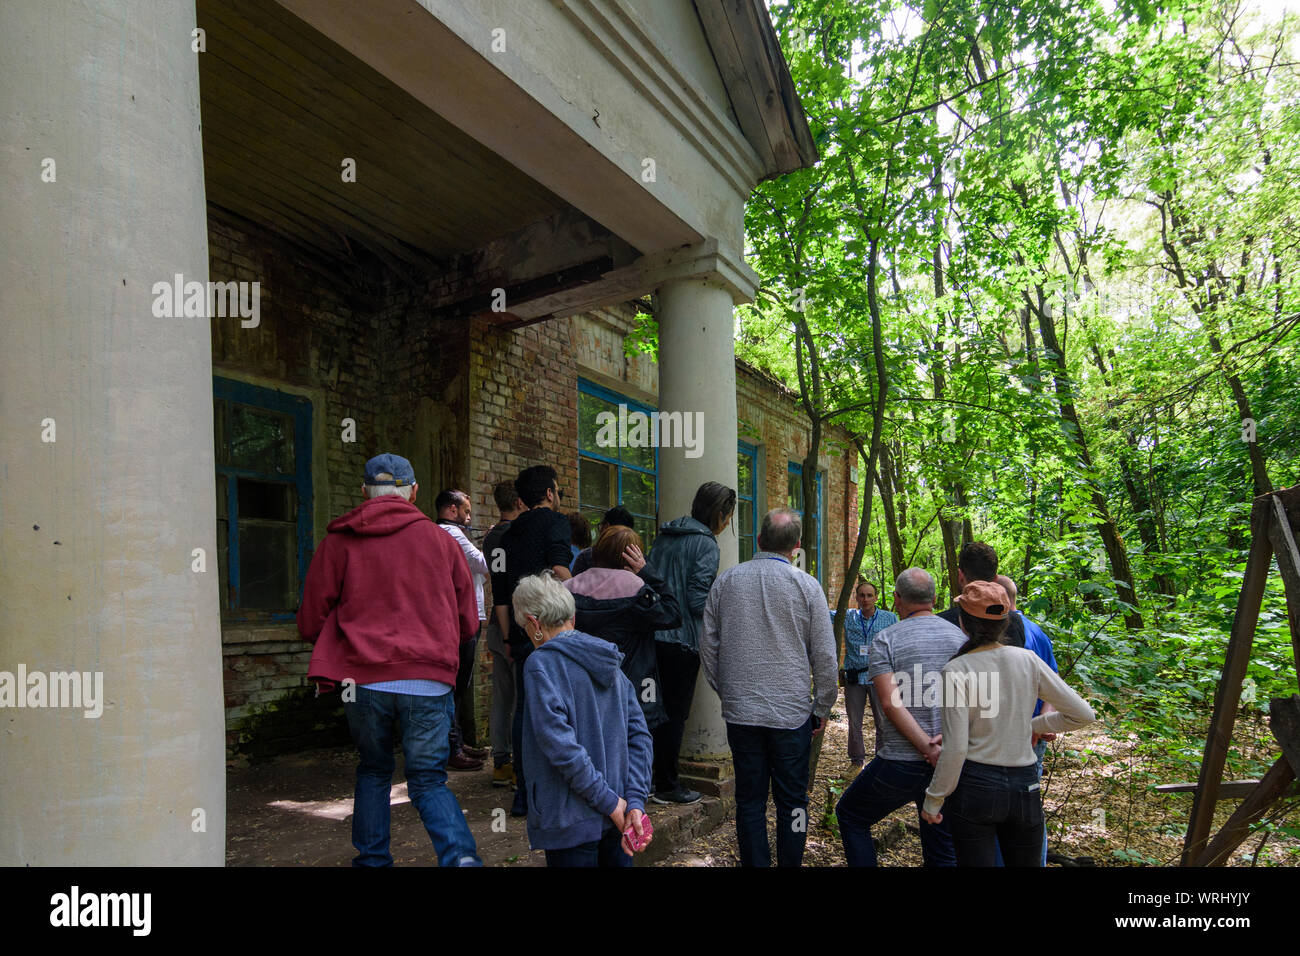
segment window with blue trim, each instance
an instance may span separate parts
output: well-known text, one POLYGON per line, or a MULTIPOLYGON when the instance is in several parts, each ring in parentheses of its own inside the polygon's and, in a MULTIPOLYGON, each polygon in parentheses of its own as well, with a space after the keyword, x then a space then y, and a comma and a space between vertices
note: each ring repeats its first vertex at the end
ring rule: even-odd
POLYGON ((217 489, 217 539, 223 615, 230 619, 289 618, 299 605, 302 585, 313 548, 311 466, 311 403, 306 399, 228 379, 214 378, 214 424, 217 489))
POLYGON ((749 560, 757 550, 757 525, 756 521, 757 501, 757 485, 758 467, 756 446, 740 441, 738 445, 737 497, 735 523, 736 531, 739 541, 739 561, 749 560))
POLYGON ((638 412, 650 416, 655 409, 580 378, 578 385, 579 509, 594 531, 607 509, 620 504, 632 514, 634 528, 641 536, 648 552, 658 527, 657 471, 658 456, 656 447, 631 447, 627 444, 624 424, 629 413, 638 412))
MULTIPOLYGON (((825 514, 823 504, 823 474, 818 472, 816 476, 816 490, 817 540, 810 542, 805 539, 802 545, 806 555, 805 570, 820 581, 823 579, 820 557, 824 550, 822 546, 825 540, 825 514)), ((790 461, 788 471, 788 506, 799 514, 802 523, 806 511, 802 483, 802 464, 790 461)))

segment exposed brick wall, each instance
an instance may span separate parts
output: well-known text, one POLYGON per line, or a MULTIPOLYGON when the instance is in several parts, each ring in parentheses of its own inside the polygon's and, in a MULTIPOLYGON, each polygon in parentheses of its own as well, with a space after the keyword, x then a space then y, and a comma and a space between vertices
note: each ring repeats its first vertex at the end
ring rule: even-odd
MULTIPOLYGON (((380 443, 375 393, 380 365, 378 298, 372 304, 323 279, 319 267, 269 231, 210 206, 208 219, 211 280, 260 282, 260 324, 254 328, 243 328, 238 318, 212 318, 213 374, 311 397, 314 432, 325 439, 313 443, 313 493, 314 541, 325 534, 324 523, 358 504, 361 469, 380 443), (356 442, 344 443, 341 424, 346 417, 355 420, 356 442)), ((256 753, 323 745, 346 737, 338 696, 315 699, 305 682, 311 647, 300 640, 293 624, 240 625, 222 624, 227 746, 232 752, 256 753)))
MULTIPOLYGON (((546 463, 556 469, 565 510, 577 510, 577 366, 574 356, 573 329, 575 319, 554 320, 507 332, 479 318, 469 325, 468 428, 468 481, 464 489, 472 496, 475 528, 485 531, 499 519, 491 488, 501 480, 513 479, 527 466, 546 463)), ((481 640, 475 678, 476 717, 481 745, 485 745, 491 688, 492 657, 481 640)))
MULTIPOLYGON (((567 511, 577 507, 577 380, 585 376, 649 401, 657 394, 658 369, 649 355, 625 355, 622 345, 634 322, 630 305, 507 331, 483 319, 438 318, 471 280, 456 268, 417 290, 389 274, 359 293, 328 276, 328 269, 267 231, 214 209, 208 214, 212 280, 261 281, 261 326, 244 330, 237 319, 213 319, 213 363, 216 374, 311 396, 320 441, 314 449, 315 541, 325 534, 324 524, 358 504, 363 461, 382 450, 409 457, 422 487, 417 503, 429 514, 438 489, 457 486, 472 495, 476 541, 498 518, 491 487, 535 463, 556 467, 567 511), (356 421, 356 443, 340 440, 344 417, 356 421)), ((260 626, 222 626, 228 746, 233 752, 259 754, 336 743, 347 737, 337 695, 314 699, 305 679, 311 648, 300 640, 292 623, 260 626)), ((742 435, 759 440, 764 450, 766 507, 785 502, 787 462, 804 457, 809 429, 794 398, 763 376, 738 366, 737 397, 742 435)), ((833 602, 856 531, 856 486, 850 485, 842 432, 831 429, 823 447, 828 583, 833 602)), ((481 642, 474 692, 480 745, 486 744, 492 659, 481 642)))
MULTIPOLYGON (((741 435, 757 440, 763 451, 765 503, 767 510, 788 503, 788 470, 791 462, 802 464, 811 440, 811 427, 794 393, 784 389, 779 383, 746 366, 737 364, 737 408, 741 435)), ((825 583, 830 605, 837 603, 846 564, 856 543, 858 515, 858 485, 849 479, 856 455, 843 429, 824 427, 817 468, 823 473, 824 526, 819 536, 824 543, 825 583)))
POLYGON ((323 453, 329 481, 314 483, 313 492, 327 515, 339 514, 356 504, 363 465, 379 442, 375 393, 379 367, 379 313, 363 310, 321 280, 319 271, 272 233, 209 208, 210 275, 213 281, 260 281, 261 319, 258 328, 242 328, 238 319, 212 319, 213 373, 264 385, 280 384, 315 390, 322 400, 313 403, 313 419, 320 417, 328 437, 323 449, 314 448, 314 456, 323 453), (343 419, 352 418, 356 424, 356 443, 341 441, 343 419))

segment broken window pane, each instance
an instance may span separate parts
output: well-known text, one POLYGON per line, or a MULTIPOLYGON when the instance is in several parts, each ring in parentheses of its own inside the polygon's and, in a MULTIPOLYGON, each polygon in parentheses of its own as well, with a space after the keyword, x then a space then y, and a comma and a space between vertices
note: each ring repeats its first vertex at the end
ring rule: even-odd
POLYGON ((290 415, 234 404, 230 410, 231 433, 229 437, 229 459, 232 466, 251 470, 264 474, 292 475, 294 471, 293 421, 290 415))
POLYGON ((296 543, 296 529, 295 525, 242 519, 239 523, 239 577, 240 585, 239 604, 241 609, 252 610, 285 611, 294 610, 297 604, 296 543))

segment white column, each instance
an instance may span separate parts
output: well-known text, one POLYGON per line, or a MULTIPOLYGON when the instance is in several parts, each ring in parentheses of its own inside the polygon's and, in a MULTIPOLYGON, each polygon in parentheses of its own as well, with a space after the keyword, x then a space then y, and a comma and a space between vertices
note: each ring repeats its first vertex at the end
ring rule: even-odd
MULTIPOLYGON (((685 448, 661 448, 659 463, 660 514, 666 521, 689 513, 697 487, 709 480, 737 487, 737 417, 735 383, 733 293, 718 279, 708 277, 670 280, 658 287, 659 355, 659 403, 661 412, 700 413, 704 432, 699 457, 687 457, 685 448)), ((683 757, 709 759, 729 756, 725 725, 721 716, 719 699, 700 673, 682 747, 683 757)), ((720 571, 738 563, 738 540, 730 528, 718 537, 721 550, 720 571)))
POLYGON ((101 715, 84 717, 87 707, 0 707, 0 865, 223 864, 225 819, 223 697, 216 557, 210 326, 206 317, 155 318, 153 283, 208 280, 207 235, 199 108, 198 55, 191 48, 194 2, 14 0, 0 4, 0 119, 6 132, 0 150, 0 398, 0 480, 4 481, 0 525, 0 672, 73 672, 102 676, 101 715), (201 547, 206 571, 191 570, 201 547))

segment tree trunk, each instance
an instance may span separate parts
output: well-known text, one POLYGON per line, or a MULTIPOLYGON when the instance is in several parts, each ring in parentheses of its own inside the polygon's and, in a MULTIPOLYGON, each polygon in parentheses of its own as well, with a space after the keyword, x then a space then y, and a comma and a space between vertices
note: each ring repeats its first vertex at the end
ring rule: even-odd
POLYGON ((894 477, 887 445, 882 445, 880 456, 880 472, 876 480, 882 499, 882 504, 889 544, 891 570, 894 578, 902 573, 904 559, 903 546, 895 514, 893 483, 894 477))
MULTIPOLYGON (((1151 502, 1147 487, 1134 472, 1131 457, 1139 445, 1132 429, 1122 425, 1112 403, 1108 401, 1106 424, 1108 430, 1124 433, 1126 445, 1119 450, 1118 459, 1121 476, 1133 513, 1136 526, 1146 554, 1158 565, 1162 556, 1162 551, 1151 502)), ((1093 362, 1102 376, 1103 383, 1110 392, 1110 371, 1105 362, 1097 344, 1094 339, 1090 344, 1093 362)), ((1157 570, 1153 577, 1156 592, 1162 595, 1172 595, 1174 591, 1173 584, 1163 570, 1157 570)))
MULTIPOLYGON (((1245 432, 1247 420, 1251 423, 1250 432, 1250 440, 1246 442, 1254 489, 1255 497, 1269 494, 1274 490, 1267 472, 1265 461, 1253 425, 1255 421, 1248 398, 1238 376, 1234 373, 1229 372, 1226 377, 1243 423, 1242 427, 1245 432)), ((1222 355, 1222 345, 1217 335, 1210 333, 1209 342, 1216 355, 1222 355)))
POLYGON ((949 505, 941 492, 935 492, 936 503, 940 510, 939 523, 943 540, 944 568, 948 580, 949 594, 954 595, 960 592, 957 577, 957 558, 956 523, 949 518, 946 513, 950 510, 949 505))
POLYGON ((1052 364, 1058 403, 1068 439, 1076 448, 1088 486, 1094 511, 1101 520, 1099 528, 1104 548, 1107 554, 1120 599, 1133 608, 1125 614, 1126 627, 1136 630, 1144 627, 1138 604, 1131 568, 1124 543, 1104 498, 1093 481, 1094 467, 1073 399, 1073 385, 1069 377, 1066 359, 1058 340, 1050 306, 1040 289, 1038 306, 1033 309, 1037 314, 1040 335, 1047 358, 1052 364))

